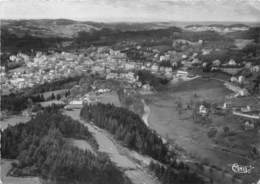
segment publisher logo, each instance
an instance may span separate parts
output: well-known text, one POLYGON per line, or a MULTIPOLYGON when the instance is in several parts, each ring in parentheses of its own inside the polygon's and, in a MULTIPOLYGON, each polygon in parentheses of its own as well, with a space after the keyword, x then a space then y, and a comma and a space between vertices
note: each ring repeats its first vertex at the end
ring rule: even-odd
POLYGON ((232 170, 234 173, 245 174, 250 174, 252 170, 253 168, 254 170, 254 167, 250 165, 248 166, 242 166, 237 163, 233 163, 235 164, 232 164, 232 170))

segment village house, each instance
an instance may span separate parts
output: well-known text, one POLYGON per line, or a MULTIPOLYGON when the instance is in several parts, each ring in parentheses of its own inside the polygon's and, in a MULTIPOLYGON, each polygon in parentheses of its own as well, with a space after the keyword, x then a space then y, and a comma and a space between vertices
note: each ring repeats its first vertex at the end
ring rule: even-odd
POLYGON ((205 106, 201 104, 199 107, 199 114, 202 116, 206 116, 208 114, 208 110, 205 106))
POLYGON ((217 59, 218 60, 215 60, 212 62, 212 66, 217 67, 219 67, 221 65, 221 61, 217 59))
POLYGON ((231 59, 230 59, 228 63, 226 65, 232 66, 236 66, 237 64, 235 60, 231 59))
POLYGON ((182 62, 181 60, 181 64, 185 67, 189 67, 188 68, 192 67, 192 62, 191 62, 187 60, 183 60, 182 62))
POLYGON ((202 50, 202 55, 206 55, 210 54, 212 50, 210 49, 202 49, 201 52, 202 50))
POLYGON ((164 66, 160 66, 159 69, 160 72, 163 73, 165 72, 165 67, 164 66))
POLYGON ((201 60, 197 59, 199 58, 195 58, 190 62, 194 65, 201 64, 201 60))
POLYGON ((165 73, 172 73, 172 67, 165 67, 165 73))
POLYGON ((151 71, 154 73, 158 72, 159 68, 160 67, 156 64, 153 64, 151 68, 151 71))
POLYGON ((246 90, 248 89, 242 88, 240 88, 240 87, 229 82, 224 83, 225 86, 232 91, 236 93, 236 96, 246 96, 250 93, 246 90))
POLYGON ((135 63, 133 62, 127 62, 129 63, 125 63, 125 70, 131 70, 135 69, 135 63))
POLYGON ((142 87, 143 90, 150 91, 151 90, 151 86, 148 84, 144 84, 142 87))
POLYGON ((252 67, 252 63, 250 62, 245 62, 244 65, 245 63, 245 68, 250 69, 252 67))
POLYGON ((260 66, 258 65, 254 65, 256 66, 252 66, 250 69, 250 70, 252 73, 256 73, 260 71, 260 66))

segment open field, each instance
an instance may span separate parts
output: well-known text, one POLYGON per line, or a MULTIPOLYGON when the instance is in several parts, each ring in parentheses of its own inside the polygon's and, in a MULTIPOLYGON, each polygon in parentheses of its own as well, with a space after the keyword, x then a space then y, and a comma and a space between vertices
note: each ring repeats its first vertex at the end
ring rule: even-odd
POLYGON ((114 91, 111 92, 102 94, 98 96, 98 101, 102 103, 106 104, 110 103, 115 105, 116 106, 120 106, 120 103, 117 93, 114 91))
MULTIPOLYGON (((184 103, 190 100, 191 99, 199 101, 200 100, 205 100, 213 102, 218 103, 224 102, 225 96, 229 94, 230 94, 230 90, 226 89, 222 82, 214 80, 208 79, 201 78, 194 80, 185 82, 181 82, 170 86, 167 88, 167 92, 164 92, 168 95, 172 96, 172 97, 177 99, 177 98, 181 99, 184 103), (196 100, 193 95, 197 95, 196 100)), ((161 94, 157 95, 160 96, 161 94)), ((164 96, 163 93, 162 96, 164 96)))
POLYGON ((234 118, 234 116, 230 116, 210 115, 212 122, 205 125, 193 123, 192 110, 185 110, 187 103, 193 102, 197 102, 205 100, 208 102, 222 104, 225 99, 225 95, 231 94, 220 81, 213 80, 198 79, 193 81, 181 83, 169 87, 167 91, 144 97, 150 107, 149 126, 170 142, 175 143, 184 149, 191 156, 201 160, 206 160, 210 163, 231 171, 231 164, 236 163, 255 166, 255 168, 249 177, 249 181, 254 181, 260 170, 260 162, 248 157, 251 144, 259 145, 260 139, 259 134, 252 132, 244 132, 241 128, 242 122, 234 118), (217 143, 207 136, 210 127, 216 127, 218 131, 217 139, 217 143), (237 132, 237 134, 233 136, 223 138, 222 134, 224 126, 229 126, 230 130, 237 132), (181 101, 183 105, 183 110, 178 112, 176 104, 181 101), (227 147, 226 141, 232 146, 227 147))

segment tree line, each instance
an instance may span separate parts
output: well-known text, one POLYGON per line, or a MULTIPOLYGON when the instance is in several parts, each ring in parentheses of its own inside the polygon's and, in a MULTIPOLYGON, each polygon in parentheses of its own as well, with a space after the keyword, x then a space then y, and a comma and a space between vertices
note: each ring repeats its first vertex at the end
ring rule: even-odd
POLYGON ((96 184, 111 184, 118 183, 120 184, 129 183, 118 168, 112 164, 107 155, 102 154, 97 152, 97 156, 87 150, 82 150, 68 143, 67 138, 83 139, 90 143, 95 150, 97 150, 97 143, 85 126, 67 116, 61 114, 57 108, 48 108, 37 115, 35 118, 24 124, 19 124, 12 127, 10 126, 2 132, 1 145, 1 154, 3 158, 13 159, 17 159, 18 163, 14 165, 14 170, 13 175, 20 176, 39 176, 51 180, 67 182, 75 182, 80 183, 84 182, 96 184))
POLYGON ((68 38, 56 37, 51 37, 45 38, 43 37, 33 36, 29 33, 24 34, 26 35, 20 36, 20 37, 15 34, 11 33, 8 29, 4 28, 1 28, 1 33, 2 33, 1 37, 2 51, 5 52, 11 52, 20 51, 24 53, 31 53, 33 49, 34 50, 43 51, 47 51, 50 49, 57 49, 59 44, 60 44, 64 41, 70 40, 68 38))
MULTIPOLYGON (((4 110, 8 110, 14 112, 19 112, 27 108, 28 106, 28 100, 30 99, 35 103, 44 101, 49 99, 45 99, 40 93, 56 90, 64 89, 68 89, 75 85, 76 84, 78 84, 81 78, 80 76, 75 76, 77 77, 71 77, 59 80, 39 85, 37 85, 30 89, 26 89, 16 94, 12 93, 8 95, 2 95, 1 98, 1 109, 4 110)), ((56 99, 60 99, 60 95, 56 95, 52 94, 49 100, 56 99)), ((66 91, 65 96, 69 96, 70 95, 70 91, 66 91)))
POLYGON ((154 158, 158 160, 166 161, 167 153, 167 147, 163 144, 161 139, 152 131, 146 127, 146 126, 138 115, 124 108, 116 107, 110 104, 103 104, 99 103, 97 104, 89 105, 85 105, 82 109, 80 114, 82 118, 88 121, 93 121, 96 125, 107 130, 113 134, 118 138, 116 139, 122 140, 126 146, 139 152, 145 154, 149 155, 154 158))
MULTIPOLYGON (((5 95, 1 96, 1 109, 10 111, 14 113, 18 113, 23 110, 27 108, 30 108, 33 104, 50 100, 59 100, 61 99, 61 95, 59 94, 55 95, 53 92, 50 97, 45 98, 43 94, 32 95, 20 94, 13 94, 13 93, 9 95, 5 95)), ((64 96, 66 97, 70 95, 70 91, 69 90, 65 92, 64 96)))
POLYGON ((68 89, 72 87, 76 84, 78 84, 82 76, 75 76, 73 77, 64 78, 59 80, 58 80, 42 84, 38 85, 37 85, 29 90, 29 93, 32 94, 42 93, 47 91, 51 91, 63 89, 68 89))
POLYGON ((187 183, 196 184, 202 184, 204 183, 195 173, 189 172, 189 167, 185 166, 181 161, 179 164, 175 161, 170 164, 171 165, 164 166, 160 164, 153 162, 150 163, 149 168, 152 172, 153 171, 158 178, 161 182, 163 184, 173 184, 171 183, 178 184, 189 184, 187 183))
MULTIPOLYGON (((142 154, 148 155, 164 164, 168 167, 178 171, 174 176, 182 178, 183 183, 195 183, 191 180, 198 181, 198 183, 203 183, 202 179, 201 179, 195 174, 189 171, 188 167, 183 164, 185 163, 176 164, 176 153, 173 151, 169 151, 168 145, 163 143, 162 139, 157 135, 155 131, 149 129, 138 115, 124 108, 118 107, 111 104, 106 104, 98 103, 96 104, 87 104, 81 109, 80 115, 83 119, 87 121, 91 121, 99 127, 107 130, 115 136, 119 140, 123 142, 127 147, 136 151, 142 154), (182 175, 178 176, 180 172, 182 175)), ((171 180, 172 182, 175 180, 171 180)))
POLYGON ((151 43, 151 39, 158 41, 166 41, 170 39, 168 38, 172 38, 172 33, 175 32, 180 32, 181 30, 180 28, 174 27, 168 27, 170 28, 162 29, 143 30, 133 31, 129 30, 127 31, 123 31, 116 29, 103 28, 99 30, 94 30, 94 29, 88 32, 84 31, 80 31, 74 41, 74 45, 78 47, 83 47, 93 45, 111 45, 126 40, 137 41, 147 43, 151 43))

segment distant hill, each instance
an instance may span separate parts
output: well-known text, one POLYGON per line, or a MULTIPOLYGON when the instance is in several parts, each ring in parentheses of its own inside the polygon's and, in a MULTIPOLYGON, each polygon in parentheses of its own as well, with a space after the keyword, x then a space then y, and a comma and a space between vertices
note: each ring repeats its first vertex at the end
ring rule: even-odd
MULTIPOLYGON (((34 50, 48 51, 49 49, 58 50, 86 47, 93 45, 97 46, 112 45, 123 41, 135 43, 134 42, 147 46, 160 45, 172 45, 172 40, 176 38, 185 39, 192 41, 196 41, 200 39, 205 40, 225 39, 217 33, 223 30, 223 27, 219 28, 214 32, 215 28, 207 29, 207 25, 218 26, 236 26, 243 26, 245 24, 229 23, 223 23, 209 22, 205 23, 201 22, 192 23, 186 22, 155 22, 135 23, 125 22, 109 23, 85 21, 78 21, 66 19, 34 19, 32 20, 1 20, 1 39, 2 51, 11 52, 23 51, 24 52, 30 52, 34 50), (189 27, 189 25, 202 26, 200 30, 195 27, 195 33, 191 30, 185 31, 184 26, 189 27)), ((245 31, 238 30, 240 34, 233 35, 228 35, 231 37, 245 37, 245 31)), ((257 30, 253 32, 251 37, 255 37, 257 30)), ((249 27, 249 32, 251 32, 252 27, 249 27)), ((247 24, 246 27, 241 27, 248 29, 247 24)), ((234 29, 232 27, 227 29, 234 29)))
POLYGON ((162 29, 171 27, 175 24, 167 22, 141 23, 103 23, 87 21, 77 21, 66 19, 34 19, 30 20, 1 20, 1 30, 7 31, 11 34, 13 34, 19 37, 22 37, 26 35, 45 38, 50 37, 55 37, 72 38, 77 36, 79 32, 90 32, 99 30, 103 28, 106 28, 114 30, 125 31, 139 31, 155 29, 162 29))
POLYGON ((77 36, 77 32, 84 31, 89 32, 92 30, 98 30, 101 28, 89 24, 75 21, 71 20, 61 19, 53 20, 42 19, 38 20, 2 20, 1 22, 2 26, 1 29, 4 30, 8 31, 10 34, 14 34, 19 37, 24 37, 22 36, 28 35, 38 37, 65 37, 69 38, 77 36))
POLYGON ((82 47, 82 46, 86 47, 90 45, 112 45, 118 41, 127 40, 133 41, 136 40, 143 41, 147 40, 148 41, 154 39, 171 43, 169 39, 174 31, 178 32, 182 29, 172 26, 174 23, 163 22, 159 23, 104 23, 85 21, 77 21, 65 19, 57 19, 53 20, 47 19, 41 19, 37 20, 1 20, 1 37, 2 51, 12 52, 19 51, 27 52, 33 50, 40 50, 45 51, 51 49, 59 49, 62 47, 82 47))
POLYGON ((78 21, 66 19, 28 19, 24 20, 1 20, 1 30, 7 31, 11 34, 13 34, 19 37, 27 36, 31 36, 43 38, 54 37, 68 38, 72 38, 77 37, 79 32, 90 32, 100 30, 103 28, 107 28, 112 30, 125 31, 140 31, 158 29, 165 29, 171 27, 184 27, 188 28, 194 26, 199 27, 206 26, 227 27, 231 28, 234 27, 248 27, 250 24, 233 23, 207 22, 196 22, 195 24, 191 22, 174 22, 176 21, 168 22, 146 22, 142 23, 134 22, 128 22, 106 23, 100 22, 82 21, 78 21))

